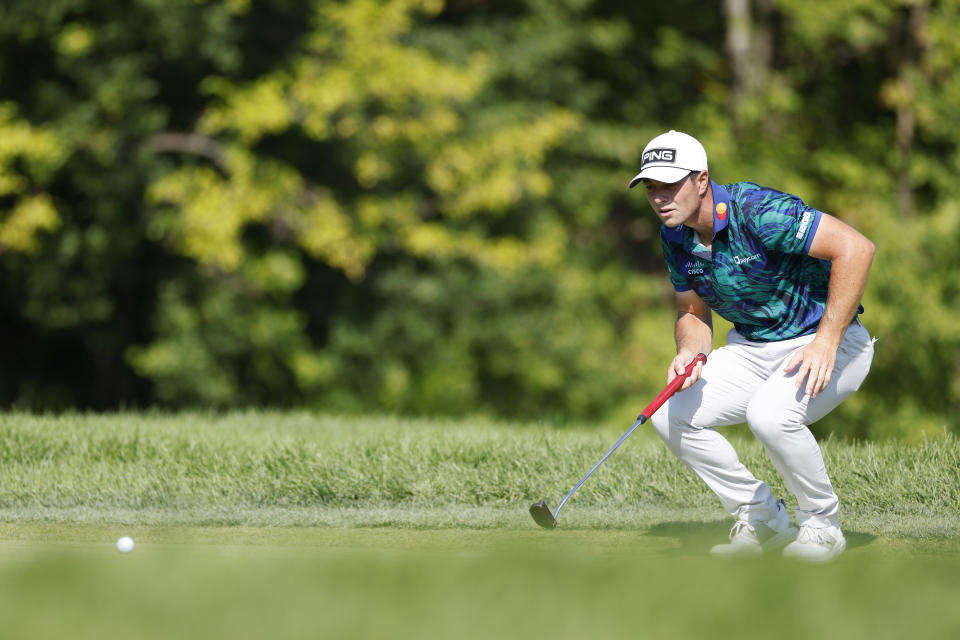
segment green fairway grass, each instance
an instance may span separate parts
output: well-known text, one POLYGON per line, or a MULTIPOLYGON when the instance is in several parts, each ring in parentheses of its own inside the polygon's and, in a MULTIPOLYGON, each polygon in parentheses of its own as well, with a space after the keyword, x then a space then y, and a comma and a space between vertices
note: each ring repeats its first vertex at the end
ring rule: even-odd
MULTIPOLYGON (((537 498, 554 505, 619 436, 617 430, 489 423, 343 418, 299 413, 252 412, 236 414, 7 415, 0 417, 0 607, 3 638, 392 638, 595 637, 731 638, 764 633, 792 639, 826 635, 850 638, 958 637, 960 613, 953 604, 960 590, 960 444, 948 434, 919 445, 824 442, 825 456, 841 500, 849 550, 826 567, 789 562, 774 554, 744 562, 710 558, 709 547, 725 539, 731 522, 709 495, 648 431, 635 434, 568 503, 554 532, 537 528, 525 510, 537 498), (122 534, 135 538, 135 551, 121 555, 113 545, 122 534)), ((756 442, 734 431, 744 461, 785 496, 782 486, 756 442)))
POLYGON ((803 639, 826 633, 844 638, 948 638, 960 633, 960 613, 954 605, 960 582, 960 559, 955 545, 863 543, 829 566, 802 565, 773 556, 747 561, 722 561, 704 555, 702 529, 689 537, 678 529, 571 531, 371 528, 324 528, 150 527, 122 530, 138 538, 137 549, 120 555, 111 545, 118 528, 88 526, 8 525, 0 529, 0 594, 5 638, 43 638, 471 638, 598 637, 740 638, 749 631, 776 629, 777 637, 803 639))

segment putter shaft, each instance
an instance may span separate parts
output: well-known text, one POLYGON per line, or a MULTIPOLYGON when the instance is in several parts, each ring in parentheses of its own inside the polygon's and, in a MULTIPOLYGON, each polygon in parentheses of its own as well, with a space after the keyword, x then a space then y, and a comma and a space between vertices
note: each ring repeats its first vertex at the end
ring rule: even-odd
POLYGON ((639 426, 646 422, 647 418, 644 414, 641 414, 634 423, 591 469, 571 490, 560 502, 554 515, 554 521, 558 517, 561 510, 568 500, 583 484, 605 461, 639 426))
POLYGON ((706 363, 706 354, 700 353, 686 366, 684 372, 673 379, 644 410, 638 417, 634 423, 600 459, 590 470, 570 491, 560 502, 555 513, 551 514, 543 499, 530 507, 530 512, 536 523, 545 528, 554 528, 562 508, 569 499, 584 483, 629 436, 662 406, 683 384, 699 363, 706 363))

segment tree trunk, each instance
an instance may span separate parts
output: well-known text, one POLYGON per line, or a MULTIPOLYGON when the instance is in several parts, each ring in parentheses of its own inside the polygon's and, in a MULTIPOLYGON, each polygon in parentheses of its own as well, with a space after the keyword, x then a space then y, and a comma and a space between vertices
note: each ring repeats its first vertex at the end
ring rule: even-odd
POLYGON ((761 93, 768 87, 773 49, 772 33, 768 22, 773 9, 770 0, 754 0, 754 10, 759 20, 754 20, 751 10, 751 0, 724 0, 723 7, 727 27, 725 43, 733 75, 731 84, 730 101, 731 116, 735 127, 745 124, 742 120, 741 107, 747 100, 761 93))
POLYGON ((901 81, 908 89, 906 98, 899 102, 896 111, 896 120, 895 141, 897 157, 896 193, 899 210, 904 217, 911 218, 915 216, 916 206, 913 181, 910 172, 911 157, 916 131, 916 115, 914 105, 916 98, 916 91, 909 71, 918 70, 922 73, 928 45, 926 30, 928 17, 928 6, 921 2, 910 7, 909 12, 910 46, 901 68, 901 81))

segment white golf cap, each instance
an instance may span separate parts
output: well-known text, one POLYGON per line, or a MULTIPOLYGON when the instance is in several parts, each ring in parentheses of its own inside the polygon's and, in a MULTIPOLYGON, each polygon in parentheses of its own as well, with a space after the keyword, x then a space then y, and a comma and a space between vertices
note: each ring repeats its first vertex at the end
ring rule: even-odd
POLYGON ((673 130, 652 139, 644 149, 641 161, 641 171, 629 183, 630 189, 643 179, 650 179, 669 184, 679 181, 691 171, 707 171, 708 167, 706 151, 699 141, 687 134, 673 130))

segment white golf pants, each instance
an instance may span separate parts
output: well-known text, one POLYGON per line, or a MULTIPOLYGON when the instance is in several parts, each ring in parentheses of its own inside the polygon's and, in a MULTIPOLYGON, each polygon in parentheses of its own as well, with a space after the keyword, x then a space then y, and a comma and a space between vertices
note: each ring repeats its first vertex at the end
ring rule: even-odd
POLYGON ((793 354, 815 338, 814 334, 777 342, 750 342, 733 329, 728 333, 727 344, 711 353, 698 381, 690 388, 674 395, 652 418, 653 427, 675 455, 695 472, 719 498, 724 509, 733 516, 749 521, 765 521, 776 513, 776 500, 767 484, 759 480, 742 464, 730 442, 714 429, 746 422, 798 502, 797 522, 817 527, 838 526, 839 501, 829 479, 820 448, 807 426, 828 413, 858 389, 868 373, 873 356, 873 340, 858 320, 848 327, 838 351, 836 364, 829 386, 813 399, 795 385, 795 372, 788 374, 783 371, 793 354))

